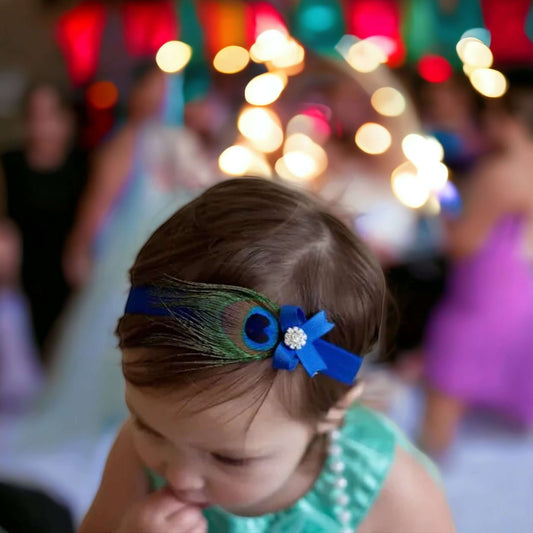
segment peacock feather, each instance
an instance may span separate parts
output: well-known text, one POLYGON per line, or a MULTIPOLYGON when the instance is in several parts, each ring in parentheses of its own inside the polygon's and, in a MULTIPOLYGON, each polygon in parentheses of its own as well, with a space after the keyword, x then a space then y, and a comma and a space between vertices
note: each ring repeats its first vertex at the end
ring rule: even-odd
POLYGON ((280 337, 279 319, 279 307, 264 296, 250 289, 225 285, 189 282, 173 279, 165 282, 164 286, 132 287, 126 306, 126 313, 168 317, 169 330, 168 334, 183 353, 205 354, 211 363, 241 362, 263 359, 270 356, 280 337))

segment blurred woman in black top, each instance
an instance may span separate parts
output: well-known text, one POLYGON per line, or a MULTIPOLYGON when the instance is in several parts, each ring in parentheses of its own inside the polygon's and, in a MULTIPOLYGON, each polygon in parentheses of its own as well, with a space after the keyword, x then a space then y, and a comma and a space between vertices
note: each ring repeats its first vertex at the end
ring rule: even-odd
POLYGON ((75 146, 75 123, 73 110, 57 89, 47 85, 39 85, 32 89, 26 101, 25 112, 27 135, 24 148, 6 153, 1 156, 0 172, 5 180, 7 214, 18 226, 22 235, 23 245, 22 284, 30 302, 36 340, 41 350, 69 294, 69 288, 62 271, 61 260, 64 243, 73 223, 78 202, 87 180, 87 156, 75 146))

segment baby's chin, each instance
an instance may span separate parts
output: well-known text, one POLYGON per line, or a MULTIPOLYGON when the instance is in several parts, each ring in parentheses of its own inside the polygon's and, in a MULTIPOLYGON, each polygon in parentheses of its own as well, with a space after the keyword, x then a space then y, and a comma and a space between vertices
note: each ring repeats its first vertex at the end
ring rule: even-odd
POLYGON ((253 501, 239 501, 234 500, 230 501, 224 501, 216 504, 216 506, 231 514, 242 516, 258 516, 265 513, 260 512, 260 503, 253 501))
POLYGON ((227 500, 217 503, 216 506, 231 514, 239 516, 248 517, 259 516, 271 513, 275 510, 272 507, 273 494, 261 494, 252 499, 248 493, 241 499, 234 497, 229 501, 227 500))

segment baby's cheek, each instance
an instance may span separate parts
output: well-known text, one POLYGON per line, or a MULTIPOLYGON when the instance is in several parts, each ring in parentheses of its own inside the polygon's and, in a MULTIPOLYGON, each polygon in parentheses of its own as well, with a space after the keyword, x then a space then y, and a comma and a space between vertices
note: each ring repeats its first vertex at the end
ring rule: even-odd
POLYGON ((139 457, 144 465, 148 468, 158 473, 161 473, 164 459, 162 449, 153 442, 151 438, 137 433, 133 439, 135 448, 139 457))
POLYGON ((233 505, 237 507, 256 503, 270 496, 279 489, 288 480, 286 475, 271 468, 260 469, 245 473, 236 473, 232 476, 228 475, 212 481, 210 488, 210 498, 222 507, 226 507, 230 510, 233 505))
POLYGON ((210 497, 216 504, 229 510, 234 506, 241 506, 257 502, 261 500, 269 494, 268 489, 266 491, 264 486, 257 482, 251 482, 235 476, 235 480, 229 480, 225 482, 219 483, 210 490, 210 497))

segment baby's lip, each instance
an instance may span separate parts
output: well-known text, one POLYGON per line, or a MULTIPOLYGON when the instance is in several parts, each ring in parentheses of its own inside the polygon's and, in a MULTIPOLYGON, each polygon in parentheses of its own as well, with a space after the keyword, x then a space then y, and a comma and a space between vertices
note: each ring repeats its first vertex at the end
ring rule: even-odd
POLYGON ((206 503, 199 504, 195 504, 201 509, 205 509, 211 506, 211 504, 206 502, 206 503))
POLYGON ((181 501, 186 504, 189 505, 200 508, 202 510, 211 506, 212 505, 208 502, 204 501, 201 502, 188 500, 181 499, 180 501, 181 501))

